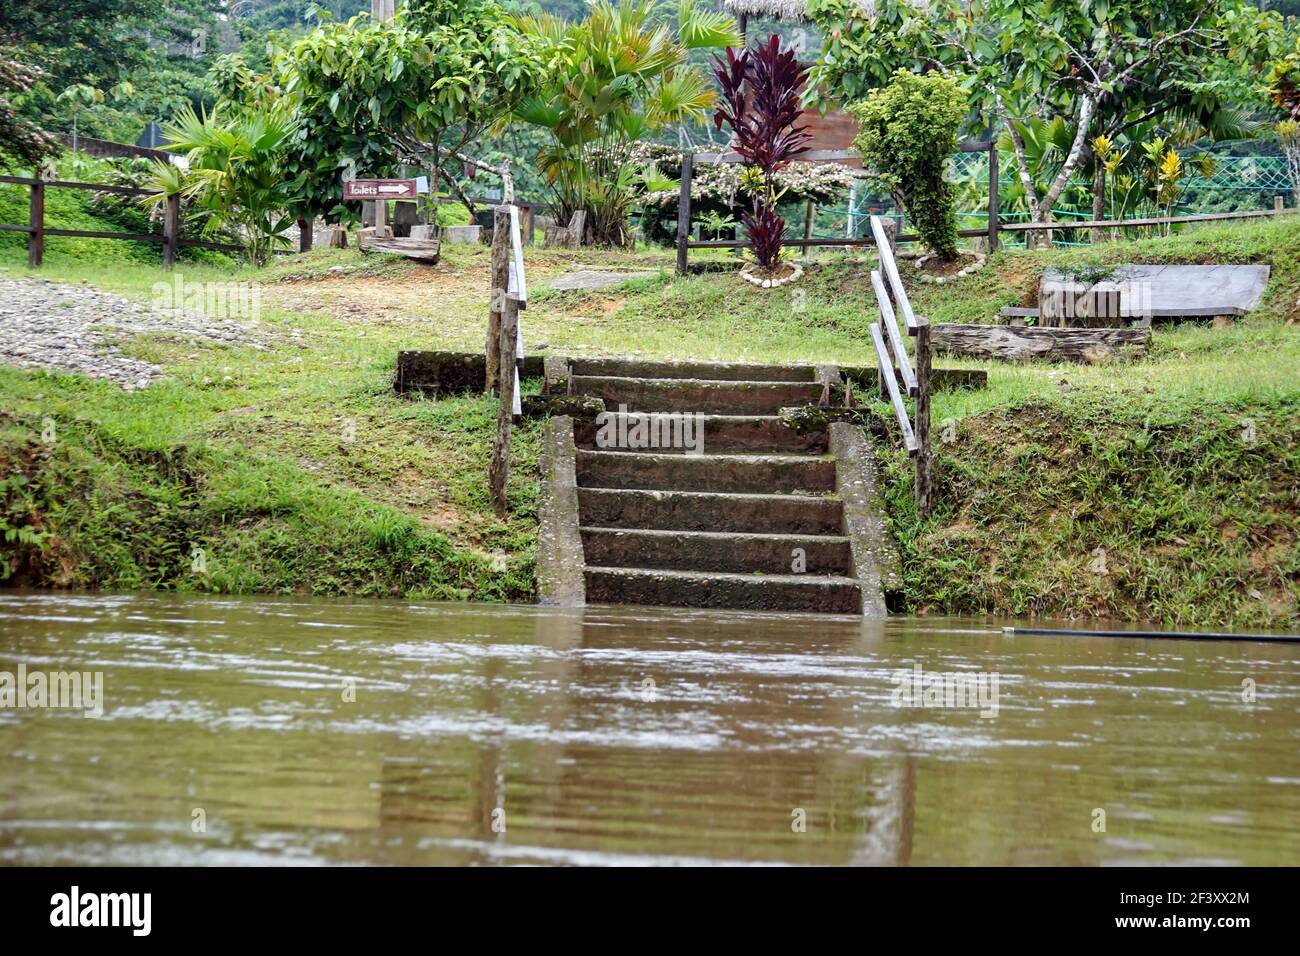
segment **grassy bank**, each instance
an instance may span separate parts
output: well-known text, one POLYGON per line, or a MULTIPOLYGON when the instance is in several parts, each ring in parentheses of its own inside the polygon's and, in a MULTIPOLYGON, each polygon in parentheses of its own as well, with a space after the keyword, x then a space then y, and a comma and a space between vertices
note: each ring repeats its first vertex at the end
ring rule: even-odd
MULTIPOLYGON (((485 249, 454 247, 436 269, 334 249, 283 258, 260 272, 187 263, 184 281, 257 280, 263 284, 261 327, 271 335, 266 350, 151 335, 121 340, 121 351, 163 366, 168 378, 137 394, 73 377, 0 369, 0 475, 5 475, 8 580, 58 586, 179 588, 528 600, 532 596, 537 486, 537 425, 518 431, 508 519, 492 516, 484 488, 495 403, 476 395, 439 401, 399 399, 389 385, 398 348, 481 349, 488 287, 485 249), (194 549, 203 550, 207 573, 194 571, 194 549), (48 419, 56 441, 40 439, 48 419)), ((1226 330, 1193 325, 1157 330, 1150 356, 1111 365, 1061 366, 988 364, 990 388, 935 397, 940 508, 926 523, 914 520, 907 463, 888 454, 889 491, 912 607, 935 612, 1101 616, 1211 625, 1292 626, 1300 617, 1298 410, 1300 383, 1300 221, 1284 220, 1200 229, 1175 237, 1037 254, 998 253, 985 270, 951 285, 914 287, 914 303, 935 321, 988 321, 1005 305, 1028 302, 1043 267, 1130 262, 1268 262, 1274 271, 1263 307, 1226 330)), ((676 280, 668 252, 535 251, 527 256, 532 289, 580 263, 651 272, 600 294, 538 292, 524 315, 525 344, 565 354, 608 354, 761 361, 794 360, 870 364, 870 256, 824 255, 795 288, 759 291, 717 272, 676 280)), ((152 283, 169 280, 150 262, 93 262, 64 254, 53 239, 43 278, 94 285, 148 303, 152 283)), ((0 276, 24 273, 16 255, 3 254, 0 276)))

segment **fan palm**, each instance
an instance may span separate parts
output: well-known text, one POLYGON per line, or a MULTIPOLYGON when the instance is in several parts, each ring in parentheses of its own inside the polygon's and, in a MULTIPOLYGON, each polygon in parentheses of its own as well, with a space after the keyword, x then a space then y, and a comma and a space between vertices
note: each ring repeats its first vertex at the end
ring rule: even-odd
POLYGON ((703 122, 715 99, 705 72, 687 63, 689 49, 717 48, 740 43, 731 17, 698 8, 695 0, 678 0, 676 30, 658 15, 658 4, 598 0, 585 20, 571 24, 549 15, 516 18, 517 26, 544 46, 548 81, 516 109, 515 118, 547 130, 551 143, 538 156, 542 171, 555 190, 560 214, 566 221, 579 208, 588 212, 588 238, 597 243, 623 245, 630 239, 626 216, 634 199, 637 174, 627 166, 626 146, 670 124, 687 120, 703 122))
POLYGON ((164 130, 172 149, 187 153, 189 168, 184 174, 168 163, 154 161, 153 183, 158 192, 146 201, 158 203, 176 192, 211 211, 206 229, 213 233, 224 227, 236 229, 245 238, 251 257, 261 265, 276 247, 288 244, 283 235, 295 221, 287 209, 290 199, 282 168, 283 150, 293 131, 293 118, 284 110, 236 110, 227 119, 215 111, 201 116, 186 106, 164 130))

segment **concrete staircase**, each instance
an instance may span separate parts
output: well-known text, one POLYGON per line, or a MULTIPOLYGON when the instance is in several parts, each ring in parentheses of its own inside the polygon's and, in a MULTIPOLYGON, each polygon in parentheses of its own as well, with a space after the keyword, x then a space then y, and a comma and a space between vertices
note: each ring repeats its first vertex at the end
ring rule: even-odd
MULTIPOLYGON (((869 459, 860 431, 844 424, 804 432, 783 425, 780 409, 818 403, 835 371, 817 367, 586 359, 571 362, 567 387, 572 394, 602 399, 608 414, 600 425, 590 419, 572 419, 572 467, 577 516, 568 515, 581 549, 582 581, 570 587, 571 598, 581 589, 585 602, 845 613, 884 613, 884 594, 877 564, 887 545, 874 493, 874 463, 868 460, 845 468, 844 449, 832 449, 832 429, 855 431, 859 444, 847 451, 869 459), (682 447, 637 448, 635 440, 611 444, 610 435, 629 434, 647 413, 700 413, 693 421, 702 426, 702 455, 682 447), (857 523, 860 541, 851 541, 852 521, 846 520, 845 481, 852 483, 858 511, 875 508, 875 519, 857 523)), ((545 601, 547 553, 569 530, 555 513, 544 515, 540 560, 545 601)), ((573 554, 550 567, 573 576, 573 554)))

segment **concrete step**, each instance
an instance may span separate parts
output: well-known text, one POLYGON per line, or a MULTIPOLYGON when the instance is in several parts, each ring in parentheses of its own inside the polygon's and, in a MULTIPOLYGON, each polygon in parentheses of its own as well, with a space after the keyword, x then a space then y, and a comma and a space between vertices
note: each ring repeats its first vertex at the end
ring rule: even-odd
POLYGON ((839 536, 631 529, 589 527, 580 529, 587 564, 593 566, 712 571, 742 573, 793 574, 798 560, 802 560, 803 572, 816 575, 845 575, 851 570, 849 539, 839 536))
POLYGON ((817 402, 822 396, 823 386, 815 381, 739 381, 669 378, 639 378, 573 375, 571 382, 575 394, 596 396, 604 400, 610 410, 626 404, 628 411, 671 412, 696 412, 707 415, 775 415, 784 407, 799 406, 817 402))
POLYGON ((663 491, 578 488, 579 524, 586 527, 822 535, 842 533, 843 502, 837 497, 769 494, 736 494, 678 491, 663 491))
MULTIPOLYGON (((826 429, 798 431, 783 424, 779 416, 701 415, 698 421, 690 424, 692 443, 701 444, 696 437, 702 422, 702 451, 706 454, 738 452, 824 454, 828 448, 828 433, 826 429)), ((669 416, 657 415, 654 422, 641 423, 647 413, 609 414, 609 426, 603 433, 609 441, 617 443, 621 431, 627 447, 608 445, 600 449, 608 451, 653 450, 662 453, 683 453, 686 449, 682 447, 663 447, 648 449, 640 445, 641 438, 679 436, 677 444, 681 445, 680 436, 684 436, 683 423, 663 420, 669 416), (644 429, 641 436, 636 435, 638 426, 644 429)), ((600 427, 591 419, 574 419, 576 447, 596 449, 600 427)))
POLYGON ((640 604, 691 607, 858 614, 862 609, 861 588, 855 579, 836 575, 786 574, 740 574, 677 570, 652 570, 633 568, 588 566, 585 571, 587 603, 640 604))
POLYGON ((692 455, 578 450, 576 460, 577 481, 580 488, 652 489, 741 493, 766 493, 783 494, 829 492, 835 489, 835 464, 829 457, 766 455, 692 455))
POLYGON ((654 379, 704 379, 738 381, 762 381, 807 382, 816 380, 816 368, 811 365, 776 365, 680 361, 663 361, 613 358, 576 358, 571 363, 573 374, 579 376, 617 377, 654 379))

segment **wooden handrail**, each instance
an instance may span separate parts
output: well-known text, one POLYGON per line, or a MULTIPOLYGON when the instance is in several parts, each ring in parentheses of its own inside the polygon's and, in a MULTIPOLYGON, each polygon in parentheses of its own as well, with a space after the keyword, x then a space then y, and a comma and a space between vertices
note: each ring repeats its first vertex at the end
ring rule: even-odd
POLYGON ((891 244, 885 231, 881 217, 874 215, 870 217, 871 230, 875 238, 882 269, 887 278, 897 306, 897 310, 901 313, 907 328, 909 335, 915 335, 918 321, 911 307, 898 270, 891 244))
POLYGON ((881 318, 888 336, 888 340, 895 357, 895 362, 901 374, 909 395, 915 395, 917 391, 917 383, 901 336, 898 330, 898 323, 883 284, 879 271, 873 270, 870 275, 872 286, 878 301, 881 318))
POLYGON ((527 308, 527 290, 518 212, 518 207, 512 204, 508 207, 510 219, 510 237, 512 253, 509 294, 522 311, 527 308))
POLYGON ((893 373, 893 366, 883 339, 879 323, 873 322, 869 328, 880 369, 881 380, 887 389, 897 420, 903 435, 905 447, 910 455, 916 455, 919 448, 898 384, 893 373))
POLYGON ((880 320, 870 323, 869 329, 878 364, 878 391, 882 397, 887 394, 900 428, 906 450, 915 460, 915 492, 918 514, 923 518, 929 515, 933 507, 933 482, 930 446, 931 329, 928 320, 914 315, 899 273, 891 244, 880 217, 873 215, 870 219, 870 227, 879 250, 881 269, 870 272, 871 285, 879 308, 880 320), (896 308, 905 318, 909 333, 915 337, 915 373, 910 365, 895 313, 896 308), (915 420, 910 419, 899 382, 900 376, 909 395, 914 396, 915 420), (893 293, 893 303, 881 273, 882 269, 893 293))
POLYGON ((1193 214, 1181 216, 1105 220, 1026 222, 999 225, 1002 231, 1015 232, 1045 231, 1076 228, 1080 229, 1113 228, 1171 225, 1182 223, 1224 221, 1292 214, 1300 211, 1296 208, 1269 209, 1218 213, 1193 214))

